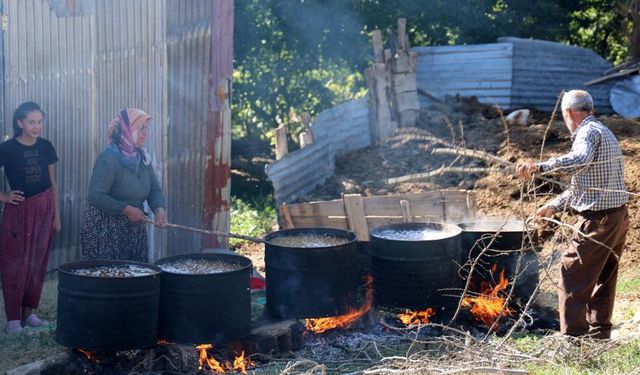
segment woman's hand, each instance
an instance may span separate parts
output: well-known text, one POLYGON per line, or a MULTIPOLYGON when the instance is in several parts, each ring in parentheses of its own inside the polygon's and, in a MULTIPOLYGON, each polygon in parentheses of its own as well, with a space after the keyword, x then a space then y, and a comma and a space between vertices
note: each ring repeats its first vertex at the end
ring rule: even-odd
POLYGON ((143 223, 146 221, 146 217, 143 212, 139 209, 135 207, 131 206, 126 206, 122 212, 131 222, 138 223, 143 223))
POLYGON ((0 200, 5 203, 14 204, 18 204, 24 201, 25 199, 23 191, 13 190, 7 193, 0 193, 0 200))
POLYGON ((166 212, 164 208, 159 208, 155 210, 155 218, 154 225, 160 228, 166 228, 167 220, 167 216, 166 212))
POLYGON ((55 215, 53 223, 52 228, 54 232, 59 232, 61 229, 62 228, 61 223, 61 219, 59 214, 58 214, 56 215, 55 215))

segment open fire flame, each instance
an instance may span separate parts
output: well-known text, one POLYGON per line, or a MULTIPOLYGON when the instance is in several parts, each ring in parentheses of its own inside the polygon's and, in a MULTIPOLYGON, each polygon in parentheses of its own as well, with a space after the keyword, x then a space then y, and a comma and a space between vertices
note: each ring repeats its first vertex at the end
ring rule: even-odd
POLYGON ((255 363, 245 356, 245 352, 244 351, 234 359, 233 363, 228 361, 220 362, 208 354, 209 349, 213 348, 213 344, 201 344, 196 347, 199 352, 199 370, 203 370, 206 366, 210 370, 214 372, 223 374, 232 371, 238 371, 245 375, 248 367, 255 366, 255 363))
POLYGON ((96 358, 93 352, 90 351, 77 348, 76 350, 84 355, 89 361, 100 364, 102 362, 96 358))
POLYGON ((430 322, 430 318, 435 314, 435 310, 431 308, 424 309, 426 310, 415 311, 405 310, 405 312, 397 315, 398 320, 407 326, 410 326, 423 324, 427 324, 430 322))
POLYGON ((346 314, 335 317, 315 318, 305 319, 305 326, 308 331, 316 333, 322 333, 334 329, 346 327, 350 326, 353 323, 369 312, 371 308, 373 300, 373 277, 370 275, 366 275, 366 288, 365 302, 360 308, 351 310, 346 314))
MULTIPOLYGON (((470 307, 470 311, 474 318, 487 326, 492 326, 501 313, 506 316, 512 315, 515 312, 507 306, 504 306, 505 300, 500 294, 508 286, 508 281, 504 276, 505 270, 501 270, 499 277, 499 281, 493 288, 490 282, 482 281, 479 295, 475 296, 464 296, 462 303, 462 307, 470 307)), ((495 264, 492 269, 493 274, 497 269, 495 264)))

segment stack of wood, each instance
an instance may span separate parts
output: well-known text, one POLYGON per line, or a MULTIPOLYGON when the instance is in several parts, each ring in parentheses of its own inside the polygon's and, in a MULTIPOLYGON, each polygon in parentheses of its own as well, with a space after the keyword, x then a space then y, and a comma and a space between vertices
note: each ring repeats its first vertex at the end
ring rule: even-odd
MULTIPOLYGON (((406 33, 406 19, 400 18, 398 24, 395 46, 397 50, 383 49, 382 35, 380 30, 374 30, 372 34, 374 54, 374 63, 365 71, 369 92, 369 104, 371 116, 371 132, 373 140, 382 140, 393 134, 398 127, 415 127, 419 107, 416 77, 416 66, 417 54, 411 51, 406 33)), ((394 42, 392 37, 389 42, 394 42)))

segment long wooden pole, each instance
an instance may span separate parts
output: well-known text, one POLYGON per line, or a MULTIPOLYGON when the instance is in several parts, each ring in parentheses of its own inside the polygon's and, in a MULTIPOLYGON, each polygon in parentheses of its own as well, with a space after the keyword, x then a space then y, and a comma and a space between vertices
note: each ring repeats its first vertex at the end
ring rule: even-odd
MULTIPOLYGON (((264 239, 256 237, 236 234, 203 229, 199 228, 192 227, 184 225, 170 223, 166 223, 165 227, 174 229, 178 229, 208 235, 241 239, 259 243, 265 243, 264 239)), ((153 220, 147 219, 146 222, 152 224, 155 222, 153 220)))

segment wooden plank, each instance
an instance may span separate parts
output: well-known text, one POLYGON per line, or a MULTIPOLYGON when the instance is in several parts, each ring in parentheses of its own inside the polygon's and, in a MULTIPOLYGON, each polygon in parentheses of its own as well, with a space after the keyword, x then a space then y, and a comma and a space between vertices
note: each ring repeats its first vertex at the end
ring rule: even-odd
POLYGON ((281 217, 284 229, 290 229, 295 227, 290 214, 288 205, 285 203, 280 206, 280 217, 281 217))
POLYGON ((313 139, 313 132, 310 126, 311 120, 311 116, 309 112, 306 111, 301 114, 301 120, 304 126, 305 130, 300 135, 300 147, 303 148, 308 145, 313 144, 314 140, 313 139))
POLYGON ((402 211, 403 221, 406 223, 411 222, 412 220, 410 202, 407 200, 402 200, 401 199, 400 204, 402 211))
POLYGON ((640 68, 634 68, 632 69, 628 69, 615 73, 604 76, 584 83, 585 86, 589 86, 608 81, 613 79, 627 76, 637 72, 640 71, 640 68))
POLYGON ((347 215, 347 221, 348 221, 350 230, 356 233, 358 239, 362 241, 369 241, 369 231, 364 211, 363 201, 363 197, 359 195, 345 195, 343 198, 347 215))
POLYGON ((291 205, 287 205, 289 215, 294 227, 336 227, 340 225, 355 232, 359 239, 368 238, 368 232, 373 228, 386 224, 406 222, 435 222, 444 221, 446 217, 449 221, 458 222, 475 214, 475 193, 461 190, 446 190, 414 194, 374 197, 362 197, 358 195, 347 195, 341 200, 324 201, 291 205))
POLYGON ((294 216, 346 216, 343 200, 332 200, 330 201, 310 202, 306 203, 287 205, 292 218, 294 216))
POLYGON ((454 195, 447 191, 442 191, 442 203, 444 207, 444 216, 447 221, 454 222, 458 222, 475 214, 475 195, 471 196, 472 195, 463 196, 459 194, 454 195))
POLYGON ((317 217, 292 217, 293 225, 294 223, 295 228, 333 228, 344 229, 349 230, 349 225, 345 217, 317 217))
POLYGON ((406 34, 406 18, 398 18, 397 23, 397 41, 398 49, 401 50, 407 50, 408 48, 408 42, 406 34))
POLYGON ((275 129, 276 141, 276 161, 281 159, 288 154, 287 133, 286 125, 282 125, 275 129))
POLYGON ((311 134, 311 133, 304 131, 299 134, 299 139, 300 147, 303 148, 311 144, 313 144, 313 138, 311 134))
POLYGON ((400 201, 405 200, 409 201, 415 215, 418 211, 425 211, 430 207, 437 207, 440 200, 440 194, 437 192, 424 192, 426 193, 412 194, 406 194, 387 196, 382 196, 368 197, 364 198, 364 204, 366 216, 401 216, 400 201))
POLYGON ((403 219, 401 215, 396 217, 371 217, 367 218, 367 225, 370 231, 371 230, 386 225, 403 223, 403 219))
POLYGON ((377 29, 372 31, 372 39, 374 55, 374 62, 379 63, 383 63, 384 61, 383 50, 383 44, 382 40, 381 31, 377 29))

